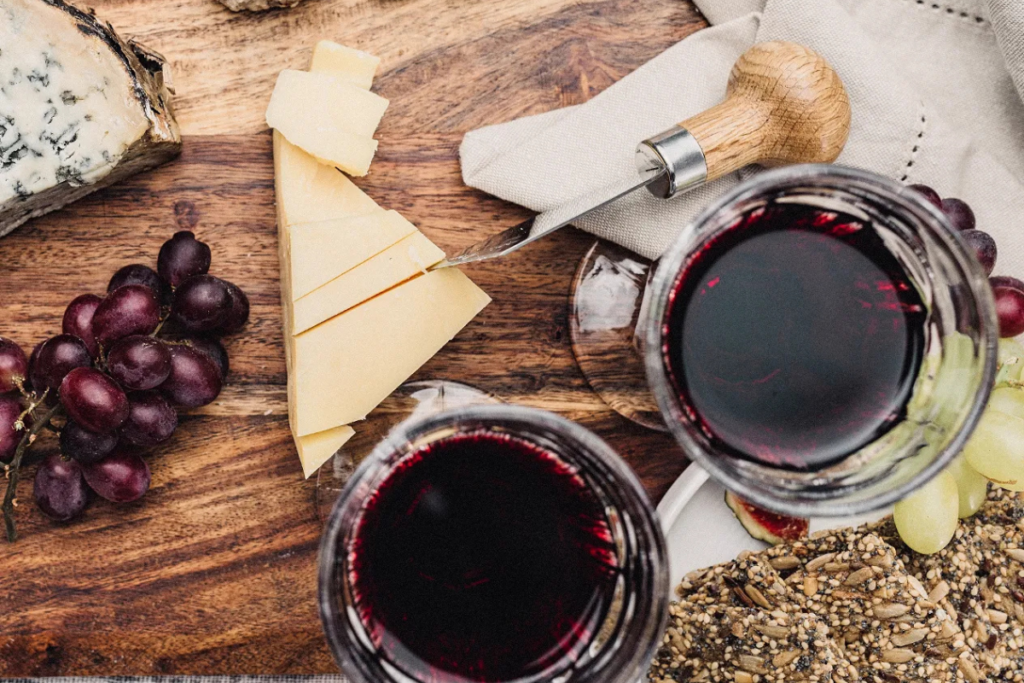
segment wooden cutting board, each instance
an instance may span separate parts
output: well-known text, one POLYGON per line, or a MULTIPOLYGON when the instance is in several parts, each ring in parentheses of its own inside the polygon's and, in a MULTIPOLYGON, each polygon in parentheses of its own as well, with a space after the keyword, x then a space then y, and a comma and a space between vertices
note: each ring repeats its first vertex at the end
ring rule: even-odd
MULTIPOLYGON (((287 428, 270 137, 262 116, 278 70, 306 67, 314 40, 329 38, 376 53, 384 59, 375 89, 392 101, 379 133, 380 150, 370 175, 358 183, 383 206, 399 210, 449 253, 524 218, 529 213, 461 185, 457 149, 468 129, 585 101, 704 24, 695 8, 681 0, 308 0, 297 8, 258 15, 232 14, 213 0, 94 0, 99 15, 169 58, 174 70, 175 102, 185 138, 184 153, 176 162, 95 195, 67 209, 32 222, 0 242, 0 332, 27 347, 58 332, 64 306, 79 292, 102 293, 113 270, 132 262, 153 263, 159 246, 178 228, 193 229, 213 247, 213 272, 244 287, 253 304, 251 325, 228 343, 233 371, 219 401, 187 417, 172 441, 152 456, 153 488, 141 502, 123 507, 95 501, 79 522, 55 526, 33 507, 29 471, 18 512, 21 541, 0 546, 0 676, 317 673, 336 671, 323 639, 314 597, 319 526, 314 507, 314 483, 303 479, 287 428)), ((494 297, 494 303, 415 377, 465 381, 511 402, 545 408, 578 420, 608 440, 638 472, 652 497, 658 499, 686 464, 668 437, 634 426, 608 409, 589 389, 573 360, 567 326, 567 298, 574 270, 592 238, 569 229, 504 260, 468 269, 470 276, 494 297)))

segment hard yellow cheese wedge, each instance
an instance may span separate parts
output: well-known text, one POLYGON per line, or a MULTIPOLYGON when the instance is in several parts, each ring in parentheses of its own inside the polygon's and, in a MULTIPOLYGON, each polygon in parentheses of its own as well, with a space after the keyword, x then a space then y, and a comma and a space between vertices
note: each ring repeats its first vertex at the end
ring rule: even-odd
POLYGON ((279 226, 279 232, 291 225, 362 215, 376 211, 384 211, 379 206, 340 171, 332 166, 321 164, 315 158, 288 142, 279 131, 273 131, 274 148, 275 180, 279 226))
POLYGON ((417 231, 328 283, 293 302, 292 335, 298 335, 401 283, 425 272, 428 268, 444 259, 446 254, 421 233, 417 231))
POLYGON ((380 62, 379 58, 363 51, 347 47, 331 41, 323 40, 315 45, 311 62, 310 71, 331 73, 360 87, 369 89, 380 62))
MULTIPOLYGON (((275 130, 273 134, 279 235, 281 250, 283 302, 286 320, 291 318, 290 252, 287 228, 291 225, 350 217, 383 210, 336 168, 319 163, 314 157, 288 142, 280 132, 275 130)), ((324 41, 314 52, 312 69, 330 72, 361 87, 369 88, 378 60, 370 55, 340 46, 324 41)), ((304 474, 308 478, 354 435, 352 427, 344 425, 315 434, 294 438, 304 474)), ((293 347, 289 324, 285 331, 287 364, 291 383, 293 347)))
POLYGON ((289 231, 292 277, 291 287, 293 301, 301 298, 417 231, 415 227, 395 211, 381 211, 361 216, 289 226, 289 231))
POLYGON ((294 353, 294 383, 290 382, 289 402, 295 419, 293 427, 301 437, 362 419, 433 356, 490 302, 490 298, 455 267, 431 272, 390 290, 296 337, 294 353))
MULTIPOLYGON (((288 142, 278 131, 274 131, 274 147, 276 186, 278 190, 278 220, 282 243, 286 245, 287 227, 293 224, 342 218, 382 210, 339 170, 319 163, 316 159, 288 142)), ((314 51, 312 70, 328 71, 361 87, 369 88, 379 60, 373 56, 323 40, 314 51), (333 58, 317 58, 321 54, 331 56, 334 52, 333 58)), ((304 474, 307 479, 334 455, 356 432, 349 426, 344 425, 315 434, 294 438, 304 474)), ((291 318, 291 289, 289 276, 283 298, 286 320, 291 318)), ((285 331, 289 378, 292 373, 290 323, 285 331)), ((289 258, 282 258, 282 281, 290 271, 289 258)))
POLYGON ((266 113, 267 125, 281 132, 287 140, 326 164, 334 165, 353 175, 365 175, 378 145, 372 137, 388 104, 387 100, 330 73, 285 70, 280 73, 266 113))
POLYGON ((296 440, 297 448, 305 477, 308 478, 333 456, 346 442, 354 436, 355 432, 350 426, 343 426, 303 437, 296 440))

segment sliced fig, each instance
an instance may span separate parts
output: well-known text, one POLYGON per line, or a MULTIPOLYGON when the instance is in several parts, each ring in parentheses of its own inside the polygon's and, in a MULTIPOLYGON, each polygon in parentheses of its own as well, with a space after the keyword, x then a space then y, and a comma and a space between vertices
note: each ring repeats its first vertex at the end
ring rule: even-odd
POLYGON ((744 500, 730 492, 726 492, 725 501, 736 517, 752 538, 774 545, 799 540, 808 536, 809 520, 775 513, 758 507, 744 500))

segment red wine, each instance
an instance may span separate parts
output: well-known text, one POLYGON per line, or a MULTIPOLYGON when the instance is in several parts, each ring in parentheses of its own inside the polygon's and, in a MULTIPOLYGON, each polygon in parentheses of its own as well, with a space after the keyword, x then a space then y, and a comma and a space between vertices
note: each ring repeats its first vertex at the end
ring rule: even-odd
POLYGON ((786 469, 815 470, 836 463, 883 435, 904 417, 921 361, 925 340, 926 306, 903 268, 872 227, 850 215, 780 202, 750 212, 695 253, 684 265, 673 291, 666 320, 665 364, 685 411, 717 448, 735 456, 786 469))
POLYGON ((508 681, 566 669, 582 656, 609 610, 617 577, 617 555, 603 505, 578 472, 557 455, 527 441, 489 430, 440 439, 406 456, 368 499, 349 546, 351 595, 366 631, 383 657, 414 679, 426 681, 508 681))

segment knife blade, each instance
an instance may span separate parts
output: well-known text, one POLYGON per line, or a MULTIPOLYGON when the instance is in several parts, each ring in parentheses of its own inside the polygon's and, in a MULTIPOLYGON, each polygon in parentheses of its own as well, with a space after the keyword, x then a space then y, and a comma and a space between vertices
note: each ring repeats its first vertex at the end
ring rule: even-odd
POLYGON ((663 165, 640 170, 636 175, 596 190, 585 193, 563 204, 496 234, 468 248, 456 256, 444 260, 428 269, 433 270, 462 265, 506 255, 638 190, 646 187, 664 177, 667 171, 663 165))

